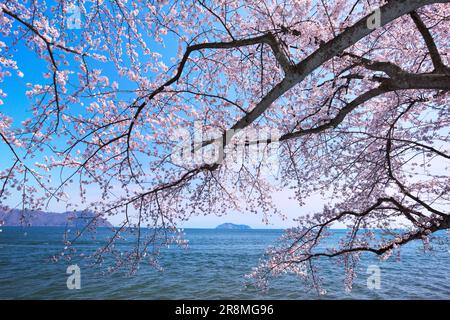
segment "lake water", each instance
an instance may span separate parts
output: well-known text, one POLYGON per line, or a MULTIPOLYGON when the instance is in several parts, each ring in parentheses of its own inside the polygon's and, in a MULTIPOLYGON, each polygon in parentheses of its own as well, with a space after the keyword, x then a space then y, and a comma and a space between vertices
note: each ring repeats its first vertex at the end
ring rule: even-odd
MULTIPOLYGON (((64 261, 53 263, 49 258, 62 249, 62 228, 36 227, 27 228, 15 227, 2 227, 0 234, 0 299, 318 299, 450 299, 450 253, 445 245, 437 246, 433 252, 423 252, 421 242, 415 242, 407 245, 403 250, 399 262, 394 257, 382 263, 371 254, 364 255, 352 293, 344 292, 343 275, 343 268, 333 260, 323 260, 321 264, 327 295, 319 297, 315 291, 308 290, 301 281, 289 275, 274 280, 268 292, 263 293, 254 288, 244 286, 244 275, 250 272, 252 267, 256 266, 266 247, 274 242, 281 234, 282 230, 228 230, 186 229, 186 238, 190 241, 187 249, 175 247, 163 251, 160 258, 165 271, 158 271, 149 266, 142 265, 135 276, 127 276, 125 271, 102 275, 104 269, 88 267, 81 262, 81 290, 68 290, 66 284, 67 277, 66 270, 69 263, 64 261), (367 286, 367 265, 376 264, 381 268, 381 289, 371 291, 367 286)), ((99 246, 104 238, 111 232, 106 229, 101 229, 96 240, 84 239, 80 244, 80 250, 90 252, 99 246)), ((335 231, 336 238, 344 231, 335 231)))

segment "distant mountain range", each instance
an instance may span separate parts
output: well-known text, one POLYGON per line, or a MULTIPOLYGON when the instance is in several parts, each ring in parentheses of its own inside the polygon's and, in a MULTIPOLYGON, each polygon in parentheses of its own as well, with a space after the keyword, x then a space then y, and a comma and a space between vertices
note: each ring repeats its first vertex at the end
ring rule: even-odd
MULTIPOLYGON (((66 226, 71 227, 81 227, 90 222, 95 215, 95 213, 88 211, 73 211, 60 213, 26 210, 23 215, 23 210, 14 209, 7 211, 2 211, 0 208, 0 225, 7 226, 55 226, 62 227, 66 226)), ((112 224, 103 218, 99 218, 95 226, 102 227, 112 227, 112 224)))
POLYGON ((242 230, 251 229, 251 227, 247 225, 242 224, 224 223, 217 226, 216 229, 227 229, 238 230, 242 230))

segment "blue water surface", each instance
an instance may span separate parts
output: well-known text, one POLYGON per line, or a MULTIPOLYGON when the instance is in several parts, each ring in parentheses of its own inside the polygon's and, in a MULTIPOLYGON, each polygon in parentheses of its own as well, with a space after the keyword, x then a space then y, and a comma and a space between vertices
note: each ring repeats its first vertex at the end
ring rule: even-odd
MULTIPOLYGON (((244 275, 249 273, 263 255, 265 249, 282 234, 282 230, 235 230, 189 229, 184 230, 190 246, 186 249, 175 247, 163 250, 160 257, 164 271, 159 271, 149 265, 141 265, 136 275, 130 277, 126 270, 106 274, 102 274, 106 267, 93 267, 81 260, 76 262, 81 266, 81 290, 69 290, 66 285, 68 265, 73 264, 65 261, 51 262, 50 257, 61 252, 64 228, 54 227, 3 227, 0 233, 0 299, 319 299, 450 299, 450 254, 447 245, 436 246, 432 252, 424 252, 419 240, 409 244, 401 251, 400 260, 394 257, 382 263, 373 254, 365 254, 359 267, 352 292, 348 293, 344 291, 343 267, 334 260, 324 259, 320 265, 327 295, 319 296, 291 274, 273 280, 267 293, 246 285, 244 275), (367 284, 367 265, 379 265, 381 272, 380 289, 368 289, 367 284)), ((83 239, 78 246, 79 252, 89 253, 102 245, 107 237, 111 235, 111 229, 99 229, 96 239, 83 239)), ((345 231, 334 231, 336 239, 345 231)))

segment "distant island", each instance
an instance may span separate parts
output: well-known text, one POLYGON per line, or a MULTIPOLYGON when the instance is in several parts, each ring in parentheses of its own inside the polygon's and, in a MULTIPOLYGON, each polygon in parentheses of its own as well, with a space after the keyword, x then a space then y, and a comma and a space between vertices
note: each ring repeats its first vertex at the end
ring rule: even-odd
MULTIPOLYGON (((29 210, 26 210, 24 215, 22 210, 15 209, 4 211, 0 209, 0 226, 35 226, 40 227, 44 226, 49 227, 83 227, 95 217, 95 213, 88 211, 72 211, 60 213, 49 212, 29 210)), ((113 227, 111 223, 104 218, 99 218, 96 222, 96 227, 113 227)))
POLYGON ((217 226, 216 229, 239 230, 244 230, 251 229, 251 227, 247 225, 242 224, 224 223, 217 226))

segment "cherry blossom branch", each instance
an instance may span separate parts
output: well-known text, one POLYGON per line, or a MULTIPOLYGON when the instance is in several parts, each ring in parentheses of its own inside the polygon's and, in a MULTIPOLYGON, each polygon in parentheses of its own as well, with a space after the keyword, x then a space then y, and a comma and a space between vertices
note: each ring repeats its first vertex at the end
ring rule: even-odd
POLYGON ((449 73, 450 71, 449 67, 445 66, 432 36, 429 30, 416 11, 411 11, 410 15, 414 22, 417 28, 420 32, 425 42, 430 54, 431 59, 433 63, 435 70, 444 73, 449 73))
POLYGON ((52 81, 54 90, 56 109, 57 116, 56 117, 56 122, 54 132, 56 132, 59 126, 61 110, 60 103, 60 99, 58 91, 57 78, 58 66, 56 61, 52 50, 52 46, 56 47, 65 51, 78 55, 84 56, 75 50, 65 47, 59 44, 56 44, 43 35, 32 25, 20 17, 3 6, 1 11, 3 12, 12 18, 20 22, 30 30, 44 42, 53 67, 52 76, 52 81))
MULTIPOLYGON (((23 38, 53 72, 53 85, 34 85, 26 95, 39 98, 33 104, 33 119, 25 120, 19 138, 29 142, 24 148, 30 158, 43 156, 45 164, 35 163, 43 170, 60 173, 54 190, 43 192, 40 202, 50 201, 64 192, 79 175, 81 205, 89 203, 86 185, 102 192, 88 204, 90 210, 109 215, 123 214, 127 217, 106 244, 94 256, 99 263, 108 252, 120 260, 116 267, 129 260, 134 271, 153 244, 154 252, 176 233, 176 223, 197 214, 224 214, 230 210, 261 212, 266 217, 280 212, 271 197, 274 191, 291 187, 301 207, 316 192, 333 194, 332 210, 326 208, 312 217, 299 218, 299 228, 286 232, 284 247, 275 252, 274 271, 299 270, 294 262, 305 257, 314 283, 320 278, 312 261, 320 256, 341 257, 347 269, 354 265, 360 252, 387 253, 396 246, 391 243, 372 243, 364 228, 375 226, 392 233, 388 226, 393 219, 400 219, 414 232, 406 234, 404 239, 425 236, 433 227, 447 228, 448 178, 427 170, 434 160, 447 161, 448 94, 450 89, 450 78, 443 51, 437 48, 445 39, 445 1, 388 1, 380 7, 380 24, 374 29, 367 23, 374 15, 364 13, 369 4, 358 1, 337 6, 331 10, 329 4, 283 1, 229 3, 196 1, 193 7, 184 2, 148 2, 139 7, 115 1, 85 5, 82 0, 78 3, 85 17, 84 30, 76 34, 65 29, 64 4, 58 4, 58 16, 47 20, 47 6, 33 3, 29 8, 13 1, 0 6, 0 20, 11 39, 0 45, 7 52, 23 38), (229 170, 229 157, 225 157, 225 148, 239 129, 257 129, 265 127, 282 131, 277 183, 261 174, 263 161, 252 167, 244 162, 235 170, 229 170), (218 139, 198 142, 195 130, 191 153, 219 140, 219 160, 210 165, 194 156, 178 163, 173 157, 175 130, 184 128, 196 121, 220 132, 218 139), (339 249, 320 253, 318 245, 334 222, 346 223, 350 230, 339 249), (160 42, 163 47, 176 38, 179 60, 168 68, 166 56, 156 52, 160 42), (122 232, 132 232, 133 250, 122 256, 113 246, 122 232), (105 63, 105 68, 87 65, 90 51, 94 59, 105 63), (434 68, 431 72, 421 72, 430 55, 434 68), (80 53, 62 44, 79 42, 80 53), (56 115, 55 131, 44 125, 56 115), (424 47, 423 40, 427 49, 414 52, 409 48, 424 47), (427 26, 416 12, 420 9, 420 16, 427 16, 427 26), (73 60, 64 58, 66 52, 74 54, 73 60), (413 20, 397 19, 410 15, 413 20), (78 35, 73 39, 63 39, 73 34, 78 35), (424 162, 417 166, 415 157, 424 162), (63 121, 57 131, 60 117, 63 121)), ((9 185, 25 200, 26 169, 23 179, 14 177, 14 171, 23 172, 17 156, 10 170, 2 170, 3 190, 9 185)), ((4 141, 9 138, 10 120, 0 121, 4 141)), ((0 63, 14 70, 17 66, 4 55, 0 63)), ((99 213, 81 233, 94 229, 99 213)), ((262 143, 266 145, 276 140, 255 140, 244 144, 262 143)))

